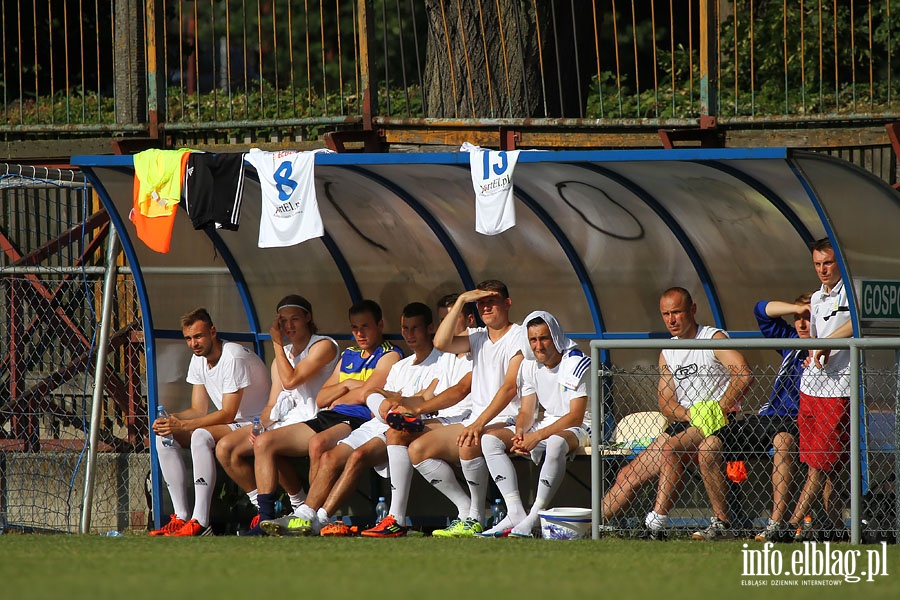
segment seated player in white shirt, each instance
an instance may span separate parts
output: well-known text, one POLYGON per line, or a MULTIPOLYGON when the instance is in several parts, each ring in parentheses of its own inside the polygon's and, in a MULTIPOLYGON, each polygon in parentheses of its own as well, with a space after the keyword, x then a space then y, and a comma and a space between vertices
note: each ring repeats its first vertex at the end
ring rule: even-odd
MULTIPOLYGON (((470 389, 472 361, 465 352, 460 354, 442 353, 438 367, 440 379, 433 398, 387 398, 379 408, 391 427, 386 434, 391 490, 389 514, 373 528, 363 531, 362 535, 368 537, 398 537, 406 534, 407 507, 414 469, 410 459, 408 447, 411 442, 433 429, 462 422, 471 415, 470 389)), ((466 304, 456 319, 456 334, 462 333, 475 324, 475 313, 473 304, 466 304)), ((448 294, 437 302, 439 321, 443 321, 459 294, 448 294)))
POLYGON ((525 359, 521 364, 517 381, 522 404, 515 426, 486 432, 482 438, 482 450, 492 477, 506 503, 508 515, 495 526, 479 535, 486 537, 500 537, 506 535, 529 538, 539 519, 539 512, 547 508, 563 480, 567 457, 579 447, 587 444, 590 438, 590 414, 588 410, 588 382, 591 362, 563 332, 554 316, 541 310, 528 315, 522 325, 528 342, 525 359), (530 457, 537 465, 543 460, 535 500, 530 512, 526 514, 519 492, 515 468, 508 454, 510 450, 517 454, 530 457), (543 409, 543 417, 535 423, 538 405, 543 409))
MULTIPOLYGON (((380 416, 374 416, 338 442, 335 447, 323 453, 305 501, 287 517, 262 521, 259 526, 271 536, 320 534, 326 536, 344 536, 352 533, 351 528, 338 521, 331 523, 332 517, 347 501, 356 489, 361 478, 371 468, 375 468, 382 476, 387 476, 387 456, 385 434, 388 426, 380 416)), ((367 406, 378 408, 387 396, 409 396, 420 395, 430 399, 439 380, 437 368, 441 353, 434 348, 432 340, 434 329, 432 312, 428 306, 414 301, 404 308, 401 317, 401 332, 405 341, 413 353, 392 366, 385 382, 385 389, 366 387, 367 406)))

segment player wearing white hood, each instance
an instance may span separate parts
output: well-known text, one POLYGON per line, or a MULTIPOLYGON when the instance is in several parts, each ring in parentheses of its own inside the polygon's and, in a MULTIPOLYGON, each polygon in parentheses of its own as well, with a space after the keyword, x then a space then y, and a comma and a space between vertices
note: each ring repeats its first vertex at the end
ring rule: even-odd
POLYGON ((498 524, 480 535, 484 537, 499 537, 504 536, 529 537, 539 518, 539 512, 547 508, 563 479, 567 457, 579 446, 586 445, 590 437, 590 414, 588 410, 588 387, 591 359, 580 351, 572 340, 567 338, 554 316, 544 311, 534 311, 524 319, 522 330, 526 337, 525 359, 520 366, 517 383, 522 405, 514 426, 485 433, 482 438, 482 449, 490 472, 507 505, 508 515, 498 524), (515 469, 508 455, 509 451, 529 457, 538 465, 544 457, 535 500, 530 512, 526 514, 519 492, 515 469), (543 410, 543 417, 535 423, 539 403, 543 410))

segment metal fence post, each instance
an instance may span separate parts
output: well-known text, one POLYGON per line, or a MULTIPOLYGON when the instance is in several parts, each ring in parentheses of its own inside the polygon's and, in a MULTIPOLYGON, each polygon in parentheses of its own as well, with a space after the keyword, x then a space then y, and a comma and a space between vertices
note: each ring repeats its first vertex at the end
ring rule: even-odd
POLYGON ((91 414, 88 460, 86 470, 82 510, 81 533, 86 535, 90 530, 94 483, 96 471, 98 438, 104 395, 105 376, 110 334, 110 325, 113 303, 115 299, 115 287, 117 271, 116 260, 119 250, 118 238, 115 227, 111 226, 108 235, 106 259, 106 272, 103 289, 101 327, 96 347, 97 351, 91 414))
POLYGON ((717 126, 718 105, 717 88, 718 62, 717 48, 718 26, 717 2, 709 0, 700 0, 700 9, 699 13, 700 21, 700 58, 700 128, 713 128, 717 126))
POLYGON ((377 82, 373 79, 375 70, 373 65, 374 47, 374 24, 372 0, 358 0, 358 19, 360 52, 359 63, 361 86, 363 90, 362 111, 363 129, 369 131, 373 130, 373 118, 376 114, 378 109, 378 95, 377 82))

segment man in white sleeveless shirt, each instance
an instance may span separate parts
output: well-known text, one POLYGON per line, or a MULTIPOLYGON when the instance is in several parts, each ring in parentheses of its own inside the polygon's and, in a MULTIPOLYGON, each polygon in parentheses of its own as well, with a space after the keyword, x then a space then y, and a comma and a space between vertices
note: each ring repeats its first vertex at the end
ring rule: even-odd
MULTIPOLYGON (((650 538, 663 539, 668 521, 668 512, 674 504, 683 472, 688 461, 696 461, 698 447, 705 437, 727 423, 726 414, 737 411, 753 380, 745 359, 740 352, 730 349, 705 350, 697 349, 666 349, 661 352, 659 361, 660 375, 658 390, 660 410, 672 422, 666 432, 670 435, 662 447, 661 468, 655 507, 644 520, 650 538)), ((667 328, 674 339, 728 339, 727 334, 722 330, 698 324, 695 317, 697 307, 688 291, 678 286, 665 291, 660 300, 660 311, 667 328)), ((727 537, 731 532, 727 514, 716 514, 710 523, 719 537, 727 537)))

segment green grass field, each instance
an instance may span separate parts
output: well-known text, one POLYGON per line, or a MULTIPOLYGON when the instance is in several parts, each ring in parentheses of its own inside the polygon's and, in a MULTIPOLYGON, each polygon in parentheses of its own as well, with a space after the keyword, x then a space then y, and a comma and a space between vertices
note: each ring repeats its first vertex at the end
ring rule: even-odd
MULTIPOLYGON (((900 598, 900 546, 887 546, 887 574, 872 582, 844 583, 835 587, 774 587, 771 577, 753 577, 770 583, 765 587, 742 586, 742 542, 709 543, 684 541, 655 542, 615 539, 572 541, 405 538, 385 540, 362 539, 213 537, 188 539, 152 538, 140 534, 117 538, 67 535, 4 535, 0 537, 0 597, 9 599, 58 597, 73 600, 101 598, 152 599, 185 598, 247 598, 275 597, 372 599, 383 598, 545 598, 552 600, 603 598, 627 600, 654 597, 676 598, 783 597, 900 598)), ((784 545, 776 547, 786 558, 801 545, 784 545)), ((856 573, 865 569, 865 550, 879 547, 865 546, 856 573)), ((843 553, 855 548, 844 544, 836 546, 843 553)))

